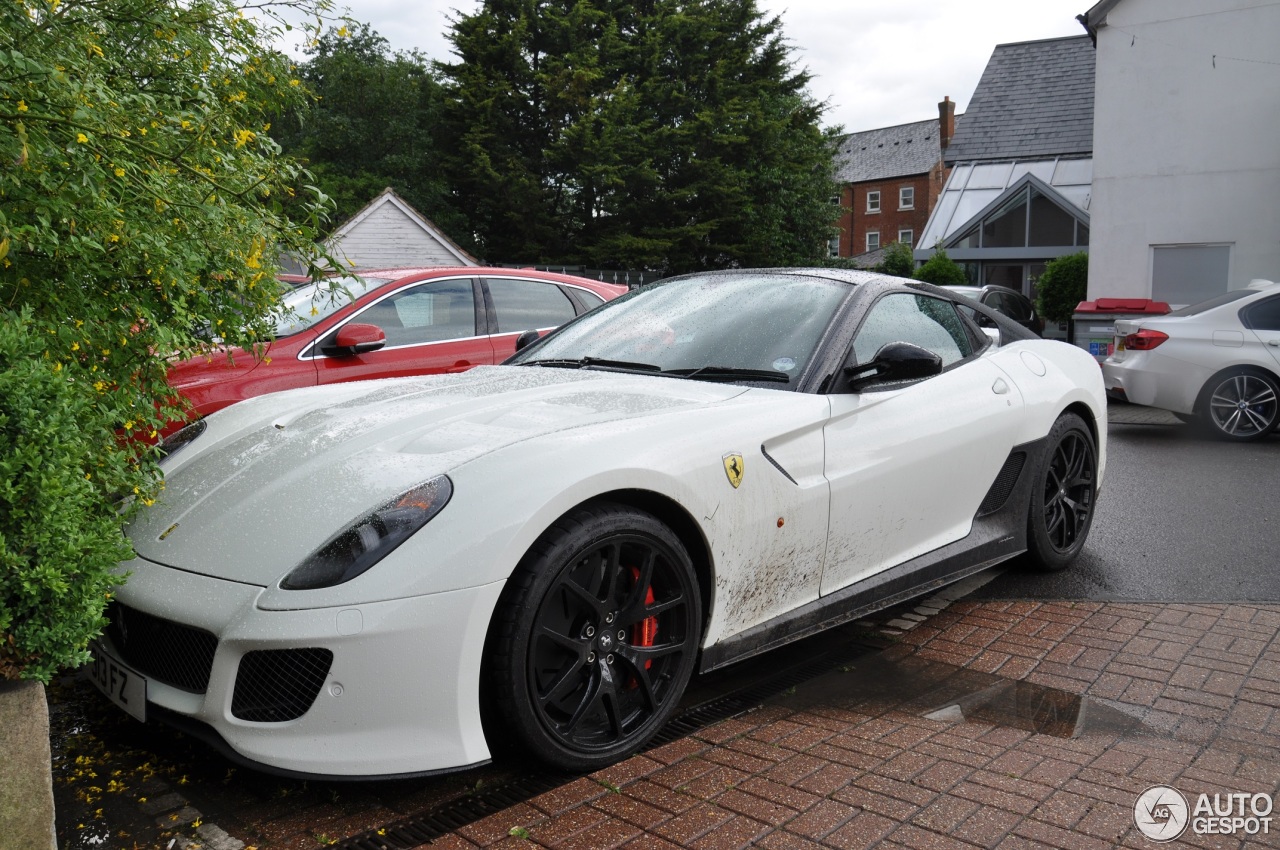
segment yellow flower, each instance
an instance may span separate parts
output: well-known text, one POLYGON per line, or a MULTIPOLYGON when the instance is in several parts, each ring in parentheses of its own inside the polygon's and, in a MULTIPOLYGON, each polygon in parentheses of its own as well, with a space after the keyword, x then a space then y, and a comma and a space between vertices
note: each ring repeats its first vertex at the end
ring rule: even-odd
POLYGON ((291 79, 288 84, 292 87, 298 87, 302 82, 298 79, 291 79))
POLYGON ((78 342, 76 342, 72 344, 71 350, 73 351, 77 351, 81 348, 80 347, 78 342))
POLYGON ((350 33, 347 27, 344 25, 337 31, 337 35, 341 38, 346 38, 350 36, 350 33))
POLYGON ((77 142, 82 143, 88 143, 88 137, 83 133, 77 133, 77 142))
POLYGON ((256 135, 253 131, 246 129, 241 129, 234 132, 235 143, 235 147, 240 148, 256 139, 256 135))
POLYGON ((125 177, 125 169, 121 167, 115 167, 114 172, 115 176, 120 177, 125 177))
POLYGON ((19 100, 17 107, 17 111, 20 113, 28 112, 28 108, 24 100, 19 100))
POLYGON ((123 424, 126 430, 133 430, 135 423, 132 419, 123 424))

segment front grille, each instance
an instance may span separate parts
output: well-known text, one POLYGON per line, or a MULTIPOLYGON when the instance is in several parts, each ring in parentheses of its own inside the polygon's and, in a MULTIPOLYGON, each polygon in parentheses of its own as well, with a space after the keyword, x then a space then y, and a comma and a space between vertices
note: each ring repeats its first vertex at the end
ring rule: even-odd
POLYGON ((324 684, 333 660, 333 653, 323 647, 280 650, 260 650, 247 653, 241 661, 237 675, 232 704, 232 714, 239 719, 258 722, 280 722, 296 719, 307 712, 324 684))
POLYGON ((1010 454, 997 476, 995 481, 982 502, 977 513, 978 518, 993 513, 1003 507, 1016 485, 1026 459, 1026 452, 1016 451, 1010 454))
POLYGON ((106 614, 110 621, 106 634, 123 660, 148 678, 191 693, 204 693, 207 689, 218 640, 212 633, 158 617, 113 601, 108 607, 106 614))

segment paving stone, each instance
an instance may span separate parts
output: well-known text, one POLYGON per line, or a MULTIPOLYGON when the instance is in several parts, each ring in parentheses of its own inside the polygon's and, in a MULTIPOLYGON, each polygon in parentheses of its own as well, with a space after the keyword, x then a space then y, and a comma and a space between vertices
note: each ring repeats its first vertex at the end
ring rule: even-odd
MULTIPOLYGON (((553 850, 586 847, 690 847, 700 850, 754 846, 771 850, 878 847, 882 850, 968 848, 1092 850, 1107 847, 1145 848, 1150 845, 1132 825, 1132 806, 1143 787, 1169 783, 1188 792, 1280 788, 1280 605, 1081 603, 972 600, 938 595, 920 603, 898 625, 917 624, 909 636, 880 652, 884 662, 925 683, 949 665, 982 682, 1026 681, 1080 696, 1137 724, 1132 732, 1090 727, 1076 738, 1055 737, 957 711, 949 722, 924 718, 942 699, 884 696, 873 690, 803 704, 782 698, 756 712, 718 724, 532 800, 529 809, 544 819, 530 828, 535 841, 553 850)), ((1187 847, 1248 847, 1239 837, 1183 837, 1187 847)))

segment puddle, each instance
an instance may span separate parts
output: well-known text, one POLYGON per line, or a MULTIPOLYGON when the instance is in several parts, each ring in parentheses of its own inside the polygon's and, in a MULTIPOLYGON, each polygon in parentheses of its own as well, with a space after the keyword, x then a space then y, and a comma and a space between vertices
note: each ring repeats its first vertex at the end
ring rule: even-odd
POLYGON ((1016 681, 947 664, 911 657, 897 661, 878 653, 857 660, 834 671, 805 683, 770 703, 795 708, 808 708, 817 705, 838 706, 874 716, 892 710, 907 711, 936 721, 985 723, 1063 738, 1075 738, 1087 733, 1128 734, 1156 734, 1139 717, 1100 701, 1026 681, 1016 681))

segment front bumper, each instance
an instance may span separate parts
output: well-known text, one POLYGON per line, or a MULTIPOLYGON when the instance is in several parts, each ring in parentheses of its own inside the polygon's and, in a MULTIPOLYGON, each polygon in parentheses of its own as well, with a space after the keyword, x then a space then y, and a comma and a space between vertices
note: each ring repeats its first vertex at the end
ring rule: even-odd
MULTIPOLYGON (((187 728, 200 723, 217 735, 239 760, 288 774, 339 777, 379 777, 436 772, 484 763, 489 757, 479 715, 479 682, 483 648, 489 621, 503 583, 387 602, 307 610, 263 611, 254 604, 264 588, 206 577, 137 559, 123 565, 133 574, 117 594, 117 602, 158 628, 134 629, 133 642, 171 634, 177 647, 181 637, 206 632, 212 658, 205 687, 184 680, 179 687, 156 678, 175 680, 172 667, 183 663, 180 657, 162 666, 140 647, 131 647, 129 633, 109 628, 110 650, 148 676, 147 702, 164 710, 152 713, 187 728), (263 716, 262 698, 246 701, 244 690, 236 697, 237 679, 250 652, 257 658, 290 659, 301 655, 333 657, 327 670, 312 670, 306 698, 292 720, 245 719, 263 716)), ((276 665, 258 684, 297 691, 297 677, 276 665)))

